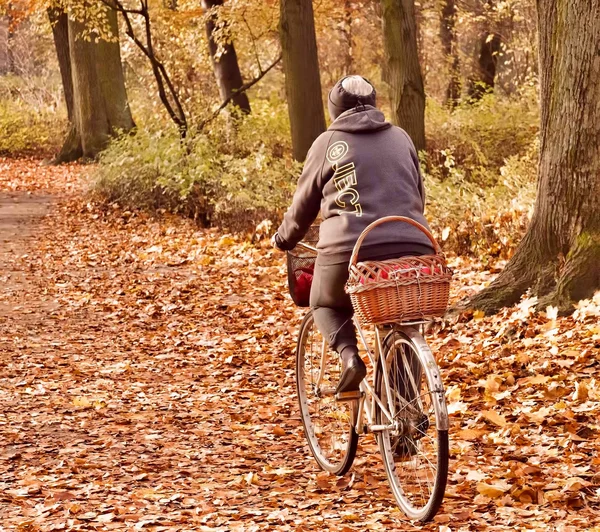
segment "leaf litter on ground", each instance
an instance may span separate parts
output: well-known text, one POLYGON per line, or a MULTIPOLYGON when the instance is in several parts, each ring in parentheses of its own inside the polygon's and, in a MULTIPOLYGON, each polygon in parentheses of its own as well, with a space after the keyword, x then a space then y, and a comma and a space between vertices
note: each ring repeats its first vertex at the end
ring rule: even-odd
MULTIPOLYGON (((254 243, 240 236, 201 229, 175 216, 155 216, 92 203, 82 194, 81 167, 44 167, 34 160, 2 161, 1 190, 52 194, 62 197, 15 260, 27 277, 26 286, 3 292, 0 322, 2 457, 0 471, 3 504, 0 513, 1 525, 21 530, 143 529, 148 530, 403 530, 411 527, 393 502, 373 438, 362 437, 354 469, 341 481, 318 470, 305 443, 294 391, 294 343, 302 311, 295 308, 286 292, 284 260, 270 249, 267 239, 254 243)), ((573 317, 559 318, 550 310, 538 314, 530 300, 492 316, 464 314, 435 326, 427 337, 443 372, 451 415, 451 464, 446 500, 434 523, 419 528, 430 530, 578 530, 600 525, 600 389, 599 384, 600 296, 579 304, 573 317)), ((462 297, 488 284, 497 271, 457 257, 453 297, 462 297)))

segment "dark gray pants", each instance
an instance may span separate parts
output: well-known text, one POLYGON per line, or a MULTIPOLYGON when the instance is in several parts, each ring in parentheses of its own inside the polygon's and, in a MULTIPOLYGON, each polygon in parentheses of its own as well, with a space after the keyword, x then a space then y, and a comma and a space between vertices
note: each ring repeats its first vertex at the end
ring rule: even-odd
MULTIPOLYGON (((316 326, 331 347, 339 353, 347 346, 357 347, 356 334, 352 320, 353 309, 349 295, 345 293, 344 287, 348 278, 348 263, 336 264, 322 264, 318 257, 316 262, 310 296, 310 303, 316 326)), ((372 258, 378 260, 385 260, 410 255, 419 255, 420 253, 395 253, 391 255, 381 255, 372 258)))
POLYGON ((352 321, 353 309, 349 295, 345 293, 344 287, 348 277, 348 263, 327 265, 320 264, 318 257, 317 259, 310 295, 310 305, 312 309, 315 323, 318 329, 332 348, 338 352, 342 351, 345 346, 357 346, 356 334, 352 321))

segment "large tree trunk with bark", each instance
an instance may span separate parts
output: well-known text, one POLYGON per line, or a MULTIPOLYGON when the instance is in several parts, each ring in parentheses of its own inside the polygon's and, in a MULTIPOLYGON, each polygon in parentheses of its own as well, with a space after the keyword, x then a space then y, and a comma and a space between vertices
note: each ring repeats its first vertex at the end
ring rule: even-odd
POLYGON ((251 109, 248 97, 245 92, 237 92, 243 85, 243 81, 234 44, 230 41, 219 43, 215 36, 216 31, 218 28, 218 16, 215 9, 223 5, 223 0, 202 0, 203 7, 207 10, 211 10, 206 22, 206 31, 208 40, 209 50, 216 79, 222 101, 229 99, 245 113, 250 113, 251 109), (219 54, 219 45, 220 43, 221 53, 219 54))
POLYGON ((68 31, 68 18, 67 13, 58 8, 48 8, 48 14, 52 29, 54 42, 58 60, 67 110, 69 123, 69 130, 66 138, 60 151, 56 156, 53 162, 56 164, 73 161, 78 159, 83 155, 81 145, 81 141, 75 123, 74 114, 73 88, 68 31))
POLYGON ((73 117, 73 89, 69 47, 68 36, 68 18, 67 13, 58 8, 49 8, 47 11, 51 25, 63 88, 68 115, 70 122, 73 117))
POLYGON ((529 287, 540 299, 540 306, 557 305, 563 313, 572 310, 573 302, 592 296, 600 287, 600 158, 600 59, 597 49, 600 38, 600 2, 596 0, 538 0, 541 106, 541 129, 538 192, 533 217, 528 231, 513 257, 501 274, 490 286, 470 301, 472 307, 490 311, 515 303, 529 287))
POLYGON ((455 107, 460 99, 461 84, 460 83, 460 66, 455 28, 457 13, 456 3, 455 0, 444 0, 442 7, 440 21, 440 37, 448 69, 449 79, 445 97, 447 106, 455 107))
POLYGON ((110 135, 120 131, 129 131, 134 128, 134 124, 129 105, 125 85, 125 81, 120 51, 117 12, 113 9, 109 9, 107 15, 110 30, 116 41, 99 40, 96 49, 96 68, 108 119, 110 135))
POLYGON ((85 27, 83 22, 73 19, 69 19, 69 41, 74 97, 74 122, 80 137, 83 156, 87 158, 95 158, 99 152, 103 150, 108 142, 110 135, 109 121, 98 74, 96 49, 98 45, 95 39, 89 40, 82 38, 85 27))
POLYGON ((296 160, 303 161, 312 143, 326 128, 321 88, 313 10, 311 0, 280 0, 280 32, 285 78, 286 92, 292 135, 293 155, 296 160))
POLYGON ((82 38, 86 22, 68 18, 66 14, 58 9, 50 9, 48 13, 53 29, 53 33, 71 126, 61 150, 53 162, 58 163, 76 160, 82 156, 88 158, 95 158, 106 145, 110 137, 122 132, 130 131, 134 126, 127 98, 118 40, 117 11, 108 8, 107 15, 109 26, 118 42, 110 42, 93 38, 91 40, 82 38))
POLYGON ((390 98, 392 110, 392 121, 406 131, 413 141, 417 150, 425 150, 425 126, 424 122, 425 104, 425 94, 417 47, 417 28, 416 24, 414 0, 382 0, 383 14, 384 47, 386 58, 386 78, 390 86, 390 98))

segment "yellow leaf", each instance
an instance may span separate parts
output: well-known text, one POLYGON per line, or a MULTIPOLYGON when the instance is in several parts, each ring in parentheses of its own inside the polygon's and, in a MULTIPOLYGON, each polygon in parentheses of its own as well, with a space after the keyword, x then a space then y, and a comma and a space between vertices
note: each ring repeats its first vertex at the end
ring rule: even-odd
POLYGON ((482 310, 475 310, 473 313, 473 318, 475 321, 479 321, 483 320, 485 316, 485 312, 482 310))
POLYGON ((466 479, 470 481, 480 481, 486 478, 486 474, 480 471, 471 470, 467 475, 466 479))
POLYGON ((552 407, 543 407, 538 410, 539 411, 527 413, 525 414, 529 420, 535 423, 542 423, 552 412, 552 407))
POLYGON ((565 483, 564 489, 567 491, 579 491, 583 488, 590 485, 590 483, 578 477, 572 477, 567 479, 565 483))
POLYGON ((257 473, 250 472, 244 476, 245 480, 248 485, 256 484, 258 481, 258 476, 255 474, 257 473))
POLYGON ((502 428, 506 426, 507 422, 504 416, 492 410, 482 412, 482 416, 487 420, 492 423, 502 428))
POLYGON ((489 484, 481 482, 477 484, 477 490, 480 494, 493 499, 500 497, 505 493, 510 490, 510 485, 503 482, 498 482, 493 484, 489 484))
POLYGON ((587 386, 585 382, 581 381, 575 383, 575 390, 572 396, 572 401, 579 401, 583 402, 587 400, 589 395, 589 391, 587 386))
POLYGON ((446 393, 447 399, 451 402, 453 402, 460 401, 461 397, 461 390, 458 386, 454 385, 449 387, 448 386, 446 393))
POLYGON ((218 243, 219 248, 220 247, 230 246, 234 244, 235 244, 235 239, 230 236, 224 236, 222 237, 221 237, 218 243))
POLYGON ((76 397, 72 400, 73 405, 88 408, 92 406, 92 403, 85 397, 76 397))
POLYGON ((541 375, 537 375, 539 376, 532 377, 528 382, 535 385, 538 384, 544 384, 551 379, 550 378, 549 376, 541 375))
POLYGON ((502 381, 503 380, 501 376, 492 374, 487 377, 485 387, 486 392, 493 393, 499 391, 502 381))

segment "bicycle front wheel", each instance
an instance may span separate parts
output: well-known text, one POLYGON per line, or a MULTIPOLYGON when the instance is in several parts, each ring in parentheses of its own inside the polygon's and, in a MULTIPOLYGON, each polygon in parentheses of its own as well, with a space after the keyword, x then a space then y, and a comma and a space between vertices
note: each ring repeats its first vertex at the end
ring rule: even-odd
POLYGON ((356 452, 358 437, 353 424, 353 413, 358 401, 336 401, 335 391, 341 372, 341 364, 338 354, 331 350, 315 326, 312 312, 308 312, 302 323, 299 333, 296 356, 296 379, 298 399, 306 438, 314 458, 322 469, 341 476, 349 470, 353 462, 356 452))
POLYGON ((438 368, 432 353, 420 333, 412 327, 395 327, 385 338, 382 348, 382 355, 375 379, 375 390, 385 408, 378 407, 376 414, 377 423, 391 428, 378 433, 378 442, 390 486, 398 505, 410 519, 426 522, 433 518, 441 505, 447 481, 449 452, 448 447, 448 418, 443 387, 438 368))

